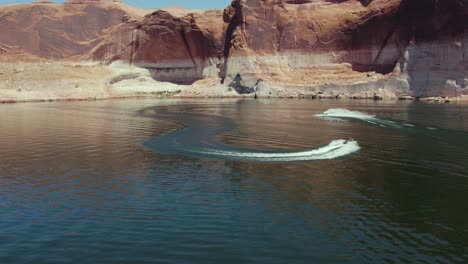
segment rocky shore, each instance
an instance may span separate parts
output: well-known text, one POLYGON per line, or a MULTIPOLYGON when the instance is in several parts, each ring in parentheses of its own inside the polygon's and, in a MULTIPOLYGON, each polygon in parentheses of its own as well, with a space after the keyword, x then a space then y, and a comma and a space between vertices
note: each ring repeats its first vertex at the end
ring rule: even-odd
POLYGON ((35 62, 0 62, 0 103, 94 100, 120 98, 149 97, 164 98, 168 97, 181 98, 269 98, 359 100, 378 100, 391 101, 404 100, 445 103, 468 103, 468 96, 446 97, 426 97, 420 98, 411 96, 409 90, 407 95, 401 90, 397 91, 393 88, 402 85, 388 86, 391 82, 398 83, 403 81, 395 77, 369 76, 370 80, 346 84, 340 83, 328 83, 316 85, 310 84, 287 84, 281 83, 271 86, 258 85, 252 92, 246 93, 239 92, 239 87, 235 85, 222 85, 217 78, 199 80, 191 84, 176 84, 169 82, 162 82, 154 80, 147 69, 133 66, 123 62, 116 62, 106 66, 96 62, 67 62, 37 61, 35 62))
POLYGON ((465 102, 468 95, 468 15, 466 1, 454 0, 439 1, 409 0, 334 1, 328 0, 306 1, 291 1, 235 0, 223 10, 188 10, 176 7, 156 10, 145 10, 126 5, 117 0, 78 0, 59 4, 43 1, 27 4, 0 6, 0 102, 67 100, 91 100, 145 96, 168 97, 235 97, 390 100, 417 100, 433 102, 465 102))

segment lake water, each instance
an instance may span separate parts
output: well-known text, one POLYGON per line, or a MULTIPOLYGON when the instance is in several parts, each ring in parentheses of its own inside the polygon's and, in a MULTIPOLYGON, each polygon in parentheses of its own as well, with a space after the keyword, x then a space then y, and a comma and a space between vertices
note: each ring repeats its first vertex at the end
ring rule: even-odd
POLYGON ((0 263, 346 263, 468 263, 468 106, 443 104, 324 101, 306 100, 219 100, 127 100, 55 103, 33 103, 0 105, 0 263), (334 141, 354 137, 352 142, 334 141))

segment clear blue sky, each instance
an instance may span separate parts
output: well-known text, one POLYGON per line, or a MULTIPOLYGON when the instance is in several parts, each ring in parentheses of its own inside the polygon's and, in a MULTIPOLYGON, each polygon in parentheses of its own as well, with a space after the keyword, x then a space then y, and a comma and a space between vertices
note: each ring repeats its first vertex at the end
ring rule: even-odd
MULTIPOLYGON (((190 9, 221 9, 225 7, 230 4, 231 0, 123 0, 123 2, 131 5, 138 6, 144 8, 159 8, 169 6, 181 6, 190 9)), ((29 3, 34 0, 0 0, 0 5, 20 3, 29 3)), ((54 2, 65 2, 62 0, 57 0, 54 2)))

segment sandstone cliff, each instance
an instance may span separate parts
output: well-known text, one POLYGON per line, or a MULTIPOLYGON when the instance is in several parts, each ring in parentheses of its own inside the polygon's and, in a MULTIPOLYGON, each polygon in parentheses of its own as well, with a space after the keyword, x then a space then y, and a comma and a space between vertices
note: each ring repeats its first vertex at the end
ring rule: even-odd
POLYGON ((96 50, 94 58, 106 62, 122 59, 153 70, 155 79, 175 82, 192 81, 217 75, 223 83, 241 93, 257 93, 263 96, 292 96, 318 95, 324 97, 345 94, 360 97, 367 97, 410 94, 416 96, 457 96, 466 92, 467 62, 466 55, 467 29, 466 1, 454 0, 439 1, 433 0, 350 0, 346 1, 310 0, 235 0, 224 11, 221 19, 219 12, 193 13, 180 17, 175 17, 165 12, 155 12, 138 21, 128 21, 113 33, 114 37, 109 39, 96 50))
POLYGON ((44 1, 31 4, 24 4, 0 6, 0 48, 6 53, 25 58, 69 59, 80 57, 84 57, 103 40, 105 35, 113 28, 121 24, 123 15, 128 15, 136 17, 141 16, 144 11, 120 3, 114 0, 105 1, 101 0, 97 1, 89 0, 83 1, 71 0, 63 4, 49 3, 44 1))
POLYGON ((107 40, 94 50, 93 59, 109 63, 120 60, 127 61, 137 66, 149 69, 156 80, 167 81, 178 83, 191 83, 198 80, 210 77, 217 77, 217 70, 224 44, 224 33, 222 19, 222 11, 213 10, 193 13, 175 12, 164 10, 158 10, 146 16, 141 20, 133 20, 127 17, 124 23, 112 32, 107 40))
MULTIPOLYGON (((162 10, 142 10, 130 7, 113 0, 71 0, 64 4, 48 3, 0 7, 0 59, 21 56, 54 59, 95 60, 104 67, 116 62, 125 62, 136 67, 146 69, 153 80, 178 84, 211 85, 221 93, 229 91, 239 94, 279 97, 318 97, 393 98, 406 95, 421 97, 438 96, 456 97, 468 93, 468 0, 234 0, 225 10, 191 11, 174 7, 162 10)), ((118 76, 117 81, 126 79, 118 76)))
MULTIPOLYGON (((387 82, 377 81, 373 87, 403 93, 407 90, 416 96, 430 96, 441 95, 456 96, 461 92, 463 81, 467 75, 467 59, 465 55, 467 36, 466 2, 455 0, 438 1, 410 0, 340 1, 285 1, 235 0, 225 11, 225 17, 229 27, 228 35, 232 37, 226 44, 226 73, 224 77, 229 81, 240 77, 246 86, 251 86, 259 80, 301 85, 293 80, 318 85, 318 90, 327 90, 320 82, 330 82, 333 89, 338 89, 335 84, 345 87, 355 82, 360 83, 358 72, 374 72, 392 77, 387 82), (340 71, 338 65, 350 65, 353 71, 340 71), (446 82, 458 84, 457 91, 451 88, 447 90, 446 82)), ((362 85, 351 85, 352 89, 362 89, 362 85)))

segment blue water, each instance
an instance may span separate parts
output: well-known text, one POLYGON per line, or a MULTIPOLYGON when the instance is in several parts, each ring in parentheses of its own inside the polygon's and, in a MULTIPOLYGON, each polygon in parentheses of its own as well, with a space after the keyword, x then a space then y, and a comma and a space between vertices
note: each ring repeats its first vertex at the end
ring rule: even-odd
POLYGON ((360 149, 358 142, 350 139, 336 139, 329 143, 313 148, 292 151, 278 150, 259 150, 252 148, 243 148, 223 143, 219 141, 215 140, 216 136, 235 129, 235 121, 228 117, 203 114, 194 114, 187 111, 193 109, 193 106, 178 106, 178 110, 174 112, 170 109, 176 107, 163 107, 157 106, 143 109, 139 112, 142 116, 181 122, 184 127, 179 130, 170 132, 147 140, 146 146, 160 153, 173 154, 183 154, 198 157, 202 157, 232 160, 267 162, 283 162, 328 160, 348 157, 357 153, 360 149), (181 110, 184 113, 182 118, 180 114, 181 110))
POLYGON ((210 100, 198 101, 123 100, 115 101, 0 105, 0 263, 456 263, 468 261, 468 140, 468 106, 434 105, 411 103, 386 103, 295 100, 210 100), (179 138, 181 142, 201 146, 272 153, 289 153, 318 147, 337 139, 353 137, 361 148, 351 155, 331 160, 286 161, 244 160, 202 155, 171 149, 160 140, 173 138, 192 124, 209 124, 179 138), (359 120, 325 120, 313 116, 336 107, 375 115, 381 120, 415 125, 413 127, 384 127, 359 120), (144 114, 150 108, 153 114, 144 114))

